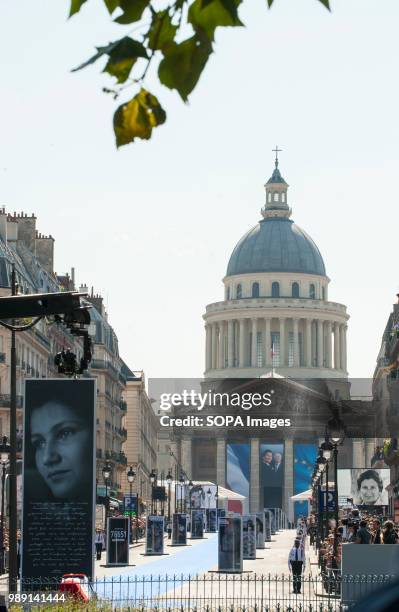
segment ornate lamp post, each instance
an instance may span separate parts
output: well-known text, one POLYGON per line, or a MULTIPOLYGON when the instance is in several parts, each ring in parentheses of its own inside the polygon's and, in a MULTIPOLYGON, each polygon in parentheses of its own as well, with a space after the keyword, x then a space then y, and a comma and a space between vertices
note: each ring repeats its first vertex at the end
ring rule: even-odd
POLYGON ((157 479, 157 477, 156 473, 154 469, 153 468, 150 474, 151 490, 151 514, 155 513, 154 512, 154 498, 153 500, 154 495, 154 491, 155 483, 157 479))
POLYGON ((11 448, 7 441, 8 440, 5 435, 0 446, 0 457, 2 469, 1 484, 1 512, 0 535, 0 575, 4 574, 5 568, 5 558, 4 535, 5 495, 5 487, 6 469, 9 459, 11 448))
MULTIPOLYGON (((318 469, 320 473, 321 483, 321 494, 323 501, 323 507, 319 510, 321 510, 320 514, 321 532, 322 538, 328 534, 328 514, 326 506, 324 502, 324 498, 322 486, 323 480, 323 475, 326 469, 327 460, 320 454, 317 460, 318 469), (323 515, 323 509, 325 513, 325 517, 323 515), (323 521, 324 517, 326 522, 323 521)), ((325 497, 326 497, 328 501, 328 483, 327 481, 326 489, 326 493, 325 497)))
POLYGON ((108 460, 104 465, 102 469, 102 473, 106 489, 105 494, 105 501, 106 499, 105 508, 105 526, 104 530, 106 535, 107 535, 107 523, 109 508, 108 484, 111 476, 112 471, 112 467, 109 463, 108 460))
POLYGON ((340 418, 336 415, 328 422, 327 427, 328 436, 331 441, 333 447, 334 483, 334 499, 335 521, 334 544, 334 558, 337 562, 338 540, 338 520, 339 516, 338 509, 338 478, 337 474, 338 466, 338 446, 343 443, 345 436, 345 430, 344 425, 340 418))
MULTIPOLYGON (((132 541, 133 531, 133 523, 131 511, 132 490, 132 486, 134 481, 136 477, 136 473, 132 467, 131 465, 129 469, 126 474, 129 485, 130 493, 130 505, 129 503, 130 508, 129 512, 130 516, 131 542, 132 541)), ((137 515, 136 518, 136 543, 138 539, 137 534, 137 515)), ((137 509, 136 509, 138 512, 138 499, 137 502, 137 509)))
POLYGON ((183 472, 181 471, 179 480, 180 488, 180 510, 178 511, 183 512, 184 510, 184 500, 183 502, 184 496, 184 492, 185 478, 183 472))
POLYGON ((170 523, 171 517, 171 486, 173 481, 173 477, 170 468, 169 471, 166 477, 166 481, 168 486, 168 524, 170 523))

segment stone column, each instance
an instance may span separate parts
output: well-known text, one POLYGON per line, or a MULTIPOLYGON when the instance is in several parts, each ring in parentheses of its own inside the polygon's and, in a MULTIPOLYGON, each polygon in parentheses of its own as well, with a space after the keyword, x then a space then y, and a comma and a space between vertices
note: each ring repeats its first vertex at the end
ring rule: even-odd
POLYGON ((212 346, 211 351, 211 364, 212 369, 216 369, 217 365, 216 359, 217 353, 217 341, 216 328, 216 324, 212 322, 211 327, 211 335, 212 339, 211 346, 212 346))
POLYGON ((306 319, 306 324, 305 322, 306 330, 305 355, 305 363, 306 367, 312 367, 312 340, 311 327, 312 323, 311 319, 306 319))
POLYGON ((284 479, 283 502, 283 508, 287 515, 288 515, 290 503, 290 498, 293 494, 293 440, 290 438, 286 438, 284 445, 284 479))
POLYGON ((326 326, 326 364, 327 368, 332 368, 332 323, 329 321, 327 321, 326 326))
POLYGON ((216 483, 221 486, 226 487, 226 439, 222 437, 222 438, 217 437, 217 446, 216 469, 216 483))
POLYGON ((334 367, 337 371, 341 368, 340 357, 340 351, 339 330, 339 325, 336 321, 334 324, 334 367))
POLYGON ((246 320, 244 319, 240 319, 239 322, 239 366, 240 368, 244 368, 246 364, 245 349, 246 348, 245 341, 245 335, 246 320))
POLYGON ((352 468, 364 468, 366 464, 366 460, 364 443, 364 439, 352 439, 352 468))
MULTIPOLYGON (((250 491, 249 508, 250 512, 258 512, 260 509, 260 481, 259 477, 260 473, 259 458, 260 446, 258 438, 251 438, 250 442, 251 446, 250 451, 250 491)), ((263 503, 263 497, 262 499, 262 505, 263 503)))
POLYGON ((257 319, 253 317, 252 322, 252 333, 251 354, 251 366, 253 367, 257 367, 257 319))
POLYGON ((284 367, 286 362, 285 355, 285 318, 281 318, 279 319, 280 327, 280 366, 284 367))
POLYGON ((219 369, 223 369, 224 367, 224 322, 219 322, 218 329, 219 329, 218 348, 218 365, 219 369))
POLYGON ((205 369, 206 371, 210 369, 211 369, 211 360, 212 348, 211 343, 212 339, 211 332, 211 328, 209 324, 205 324, 206 334, 206 360, 205 369))
POLYGON ((264 340, 265 354, 265 366, 271 366, 272 362, 271 351, 271 319, 266 317, 265 322, 265 336, 264 340))
POLYGON ((317 320, 317 367, 323 367, 323 321, 321 320, 317 320))
POLYGON ((341 369, 345 371, 346 371, 346 349, 345 345, 346 327, 343 323, 341 326, 340 324, 340 361, 341 369))
POLYGON ((234 366, 234 321, 232 320, 228 320, 228 367, 231 368, 234 366))
POLYGON ((299 321, 296 317, 293 320, 293 348, 294 352, 293 357, 293 366, 295 367, 299 367, 300 363, 299 346, 299 334, 298 325, 299 321))
POLYGON ((188 478, 192 478, 192 442, 191 438, 183 438, 181 441, 181 462, 183 469, 187 474, 188 478))

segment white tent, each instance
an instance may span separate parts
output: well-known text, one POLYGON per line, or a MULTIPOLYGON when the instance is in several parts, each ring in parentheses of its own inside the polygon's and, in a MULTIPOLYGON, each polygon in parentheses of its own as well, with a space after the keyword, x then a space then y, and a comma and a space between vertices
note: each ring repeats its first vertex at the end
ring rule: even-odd
POLYGON ((312 496, 312 490, 310 489, 290 497, 292 501, 308 501, 312 496))

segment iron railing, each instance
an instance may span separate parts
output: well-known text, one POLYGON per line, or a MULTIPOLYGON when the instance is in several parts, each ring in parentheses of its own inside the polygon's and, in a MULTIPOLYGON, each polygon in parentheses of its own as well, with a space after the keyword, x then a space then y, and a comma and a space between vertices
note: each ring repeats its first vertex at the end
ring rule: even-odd
MULTIPOLYGON (((379 588, 383 588, 395 579, 393 575, 355 575, 325 577, 306 575, 302 576, 300 593, 294 593, 295 584, 292 575, 262 575, 251 572, 240 574, 223 574, 215 572, 202 575, 176 575, 118 576, 97 579, 90 583, 89 588, 92 597, 96 602, 96 607, 110 606, 114 609, 132 609, 136 612, 156 611, 161 612, 336 612, 350 609, 357 602, 379 588)), ((59 583, 53 579, 23 579, 22 589, 24 593, 59 591, 59 583)), ((35 609, 44 608, 44 604, 36 603, 35 609)))

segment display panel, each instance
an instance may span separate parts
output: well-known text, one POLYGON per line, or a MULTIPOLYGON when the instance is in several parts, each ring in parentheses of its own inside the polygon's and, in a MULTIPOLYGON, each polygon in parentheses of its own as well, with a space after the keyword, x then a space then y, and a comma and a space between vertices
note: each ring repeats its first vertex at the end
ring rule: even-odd
POLYGON ((265 508, 265 512, 267 510, 269 513, 270 525, 270 529, 271 535, 275 535, 276 533, 276 509, 274 508, 265 508))
POLYGON ((174 513, 172 520, 172 545, 177 546, 183 546, 187 544, 187 515, 182 513, 174 513))
POLYGON ((265 542, 270 542, 271 540, 271 514, 269 510, 265 509, 264 513, 265 525, 265 542))
POLYGON ((388 493, 386 489, 390 481, 390 469, 353 468, 351 469, 342 469, 338 470, 338 491, 340 499, 352 499, 354 505, 361 506, 381 506, 388 505, 388 493))
POLYGON ((22 569, 23 578, 48 577, 58 579, 65 573, 80 572, 92 578, 94 569, 93 542, 95 527, 95 439, 94 435, 96 387, 94 379, 55 379, 49 380, 34 379, 25 381, 24 434, 22 569))
POLYGON ((243 542, 243 559, 256 559, 256 515, 243 515, 242 520, 243 542))
POLYGON ((220 517, 219 522, 218 549, 218 569, 220 572, 235 573, 240 573, 243 569, 243 546, 242 517, 220 517))
POLYGON ((151 515, 147 517, 146 526, 146 555, 162 555, 164 551, 164 516, 151 516, 151 515))
POLYGON ((204 512, 201 510, 193 510, 191 513, 191 538, 196 539, 203 538, 204 526, 204 512))
POLYGON ((216 532, 217 530, 217 512, 216 508, 210 508, 212 509, 207 509, 206 514, 206 519, 207 531, 210 532, 216 532))
POLYGON ((127 517, 109 517, 107 523, 107 565, 129 565, 129 545, 130 519, 127 517))
POLYGON ((264 513, 256 513, 256 548, 261 549, 265 548, 264 547, 265 537, 265 518, 264 513))
POLYGON ((275 443, 271 444, 263 441, 260 445, 260 471, 261 497, 264 507, 269 507, 281 508, 283 500, 284 470, 284 443, 275 443))

